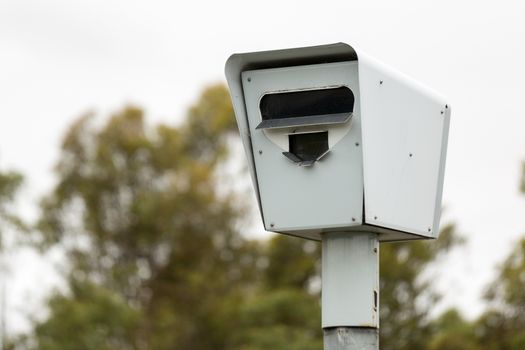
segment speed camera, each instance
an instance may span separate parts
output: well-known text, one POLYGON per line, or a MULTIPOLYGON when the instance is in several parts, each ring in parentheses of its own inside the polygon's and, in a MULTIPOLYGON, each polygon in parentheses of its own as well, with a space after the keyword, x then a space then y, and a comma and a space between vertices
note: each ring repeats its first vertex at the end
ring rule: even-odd
POLYGON ((267 230, 319 240, 322 233, 338 231, 376 232, 380 241, 390 241, 438 237, 440 211, 450 112, 450 105, 433 91, 356 50, 347 43, 231 55, 226 64, 226 75, 237 120, 264 225, 267 230))

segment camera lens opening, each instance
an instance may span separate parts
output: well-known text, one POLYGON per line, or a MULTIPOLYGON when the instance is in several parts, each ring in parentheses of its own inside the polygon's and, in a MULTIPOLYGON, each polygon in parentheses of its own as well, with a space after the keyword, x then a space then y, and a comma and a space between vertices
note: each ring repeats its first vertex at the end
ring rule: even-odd
POLYGON ((328 140, 328 131, 319 132, 296 134, 289 134, 289 151, 289 155, 284 154, 290 159, 303 165, 311 165, 323 156, 329 151, 328 140))
POLYGON ((332 124, 346 123, 351 117, 354 106, 354 95, 348 87, 343 86, 335 88, 328 88, 277 93, 270 93, 263 96, 259 104, 262 120, 257 129, 281 128, 285 127, 311 125, 332 124))

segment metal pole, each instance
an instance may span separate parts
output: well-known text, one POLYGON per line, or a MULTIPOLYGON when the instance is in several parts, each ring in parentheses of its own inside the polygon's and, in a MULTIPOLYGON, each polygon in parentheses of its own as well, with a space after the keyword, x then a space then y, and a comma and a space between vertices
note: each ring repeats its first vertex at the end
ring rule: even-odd
POLYGON ((379 344, 379 246, 377 234, 362 232, 331 232, 323 235, 322 260, 322 324, 324 331, 324 350, 379 350, 379 344))
POLYGON ((372 328, 361 328, 340 327, 336 328, 324 329, 324 350, 375 350, 379 348, 378 333, 378 329, 372 328))

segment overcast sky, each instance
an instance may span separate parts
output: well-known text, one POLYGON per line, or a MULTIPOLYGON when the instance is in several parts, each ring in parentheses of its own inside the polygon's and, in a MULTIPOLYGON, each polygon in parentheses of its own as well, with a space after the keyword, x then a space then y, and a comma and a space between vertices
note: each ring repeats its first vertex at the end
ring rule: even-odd
MULTIPOLYGON (((445 305, 455 305, 472 318, 484 309, 480 299, 482 288, 494 277, 495 269, 525 230, 525 197, 518 192, 521 163, 525 156, 525 24, 524 1, 469 1, 447 0, 433 1, 273 1, 162 1, 98 0, 83 1, 61 0, 0 0, 0 169, 15 168, 29 177, 22 199, 25 208, 52 185, 51 167, 56 159, 61 135, 72 120, 89 109, 106 115, 130 102, 144 107, 152 121, 177 122, 205 85, 223 80, 223 64, 231 53, 339 42, 348 42, 438 91, 449 99, 452 111, 444 194, 445 218, 456 222, 469 241, 464 248, 453 253, 436 271, 444 277, 437 280, 437 287, 446 294, 445 305)), ((29 252, 10 257, 11 271, 8 287, 10 330, 27 328, 24 313, 33 313, 46 286, 54 285, 58 280, 52 269, 29 252)), ((260 225, 254 231, 263 231, 260 225)))

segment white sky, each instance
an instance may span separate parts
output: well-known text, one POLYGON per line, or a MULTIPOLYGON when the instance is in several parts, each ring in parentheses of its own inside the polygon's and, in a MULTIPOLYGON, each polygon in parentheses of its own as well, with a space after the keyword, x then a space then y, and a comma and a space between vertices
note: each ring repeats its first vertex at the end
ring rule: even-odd
MULTIPOLYGON (((28 185, 23 193, 25 205, 31 212, 31 203, 49 188, 53 180, 51 168, 56 159, 61 135, 72 120, 90 108, 105 115, 130 102, 143 106, 152 120, 169 122, 178 121, 206 84, 223 80, 223 64, 231 53, 347 41, 447 96, 452 106, 452 114, 444 197, 447 218, 456 221, 468 240, 466 248, 455 252, 437 271, 443 276, 436 284, 446 294, 445 305, 457 305, 467 316, 474 317, 484 309, 479 297, 482 289, 494 276, 494 269, 525 230, 525 199, 518 192, 521 161, 525 158, 525 68, 525 3, 521 1, 460 1, 456 0, 352 1, 194 1, 190 2, 110 0, 73 1, 69 0, 0 0, 0 168, 17 168, 28 176, 28 185)), ((27 328, 24 314, 38 314, 38 297, 58 280, 51 267, 26 251, 11 257, 11 273, 8 286, 10 330, 16 331, 27 328)))

